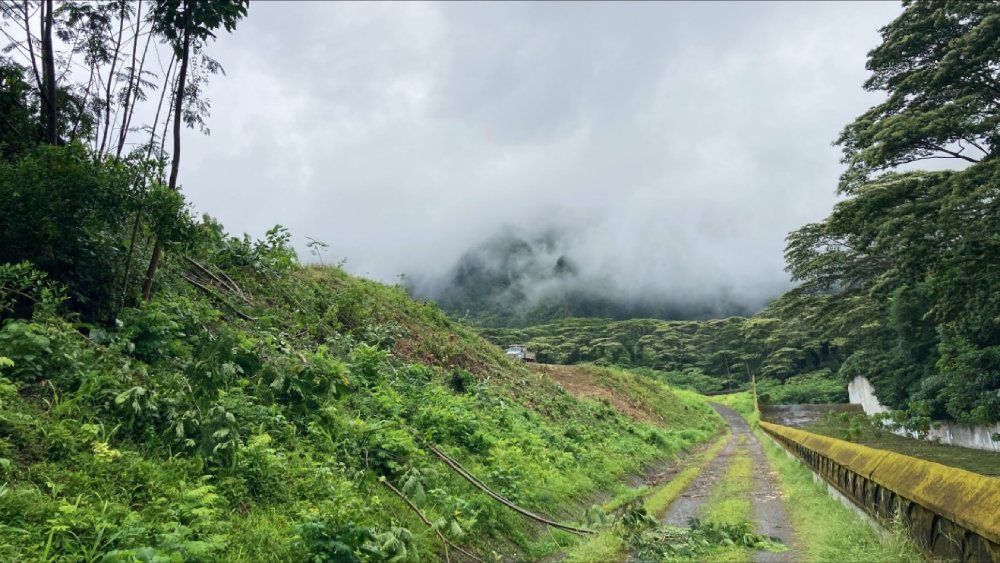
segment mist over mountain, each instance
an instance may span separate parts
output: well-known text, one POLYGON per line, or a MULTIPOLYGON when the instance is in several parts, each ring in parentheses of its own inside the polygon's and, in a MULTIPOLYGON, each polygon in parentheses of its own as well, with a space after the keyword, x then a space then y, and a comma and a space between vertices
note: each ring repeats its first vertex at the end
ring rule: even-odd
POLYGON ((692 292, 690 285, 669 286, 669 275, 659 277, 660 286, 638 283, 626 269, 610 270, 599 266, 597 249, 588 247, 577 233, 552 227, 531 231, 509 227, 467 250, 451 268, 437 276, 407 276, 407 288, 416 297, 435 300, 444 310, 483 326, 523 326, 568 317, 700 319, 753 314, 781 292, 779 287, 761 288, 751 292, 721 284, 701 283, 701 290, 692 292))

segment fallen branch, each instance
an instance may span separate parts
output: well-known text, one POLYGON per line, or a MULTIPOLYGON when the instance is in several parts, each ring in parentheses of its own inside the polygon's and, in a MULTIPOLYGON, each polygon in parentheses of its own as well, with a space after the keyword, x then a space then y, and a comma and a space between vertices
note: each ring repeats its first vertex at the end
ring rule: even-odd
POLYGON ((240 287, 223 272, 221 273, 226 277, 225 281, 212 272, 205 266, 185 255, 184 259, 193 265, 210 278, 227 290, 236 295, 249 304, 249 301, 240 287))
POLYGON ((219 271, 220 274, 229 284, 242 299, 248 303, 250 303, 250 299, 244 291, 242 287, 237 284, 225 271, 220 268, 219 271))
POLYGON ((434 531, 445 547, 445 560, 450 562, 450 558, 448 550, 449 546, 453 548, 473 560, 482 563, 484 563, 483 560, 461 547, 448 540, 439 529, 437 529, 415 504, 399 490, 386 480, 379 481, 405 502, 409 508, 415 512, 424 524, 434 531))
POLYGON ((195 279, 194 277, 186 273, 183 276, 185 280, 210 296, 226 305, 230 309, 240 318, 249 321, 256 323, 257 319, 248 315, 233 305, 229 303, 226 299, 195 279))
POLYGON ((582 535, 594 534, 594 531, 559 523, 523 508, 493 491, 458 463, 431 444, 427 444, 428 448, 438 457, 462 477, 494 499, 511 509, 531 519, 556 528, 582 535))

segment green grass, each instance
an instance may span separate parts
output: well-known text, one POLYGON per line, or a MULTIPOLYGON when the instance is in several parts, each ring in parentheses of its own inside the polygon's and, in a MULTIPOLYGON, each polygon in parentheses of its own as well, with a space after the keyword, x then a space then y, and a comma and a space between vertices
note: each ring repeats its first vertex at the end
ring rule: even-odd
POLYGON ((804 429, 811 432, 857 443, 875 448, 888 450, 903 454, 985 475, 1000 476, 1000 453, 948 445, 897 435, 866 422, 852 429, 850 418, 842 416, 830 416, 804 429))
MULTIPOLYGON (((750 501, 750 496, 753 486, 753 466, 747 450, 746 437, 741 436, 730 464, 723 478, 714 488, 704 509, 702 520, 709 523, 729 524, 733 525, 752 520, 752 511, 750 501)), ((751 552, 748 548, 739 546, 723 546, 714 549, 703 557, 715 561, 749 561, 751 552)))
POLYGON ((0 328, 5 360, 0 366, 0 560, 88 559, 114 552, 125 558, 141 553, 191 560, 301 560, 332 556, 339 543, 357 549, 378 546, 383 556, 412 561, 441 557, 439 540, 406 505, 378 482, 383 476, 408 493, 432 521, 443 521, 447 535, 488 558, 492 553, 537 560, 579 542, 579 538, 534 524, 476 490, 428 453, 422 441, 436 443, 494 489, 520 505, 564 521, 580 523, 594 499, 652 463, 672 459, 717 435, 720 419, 697 396, 615 371, 606 377, 643 410, 659 413, 657 421, 636 420, 602 401, 574 398, 553 381, 505 359, 502 351, 430 305, 410 300, 402 289, 353 277, 337 269, 286 265, 272 268, 265 259, 253 266, 230 266, 226 272, 254 295, 253 322, 227 317, 216 302, 167 274, 154 300, 122 312, 120 326, 91 331, 89 339, 65 318, 47 312, 0 328))
MULTIPOLYGON (((647 511, 655 517, 660 518, 671 504, 694 480, 697 476, 719 453, 725 445, 728 438, 728 434, 720 437, 710 446, 703 451, 685 460, 685 467, 666 482, 652 489, 645 487, 630 489, 618 495, 602 507, 609 512, 636 498, 645 496, 643 504, 647 511)), ((625 557, 626 545, 622 538, 610 528, 606 528, 597 535, 577 545, 566 553, 566 560, 572 562, 586 562, 619 560, 625 557)))
POLYGON ((786 455, 785 451, 760 430, 755 430, 773 470, 777 472, 780 489, 799 541, 800 555, 803 561, 902 562, 917 562, 923 560, 917 550, 906 538, 902 530, 878 532, 838 501, 827 494, 825 484, 816 483, 813 479, 813 473, 804 465, 786 455))

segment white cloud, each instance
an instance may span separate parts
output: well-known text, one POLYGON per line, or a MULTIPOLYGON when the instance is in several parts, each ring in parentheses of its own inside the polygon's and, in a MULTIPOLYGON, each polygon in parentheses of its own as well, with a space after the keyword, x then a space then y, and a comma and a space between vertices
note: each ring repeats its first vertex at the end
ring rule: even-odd
POLYGON ((882 3, 830 4, 651 4, 256 3, 233 36, 222 36, 209 50, 228 70, 210 84, 212 137, 186 137, 181 180, 197 209, 218 216, 231 230, 259 236, 276 222, 291 228, 305 258, 306 235, 331 244, 330 261, 346 256, 348 269, 388 281, 401 272, 424 276, 444 273, 467 248, 508 226, 540 230, 553 224, 568 230, 570 250, 583 271, 611 277, 620 292, 705 297, 726 290, 752 301, 770 296, 788 284, 781 255, 787 231, 827 214, 834 200, 840 153, 830 144, 843 125, 878 99, 863 90, 865 53, 878 43, 877 29, 900 11, 898 5, 882 3))

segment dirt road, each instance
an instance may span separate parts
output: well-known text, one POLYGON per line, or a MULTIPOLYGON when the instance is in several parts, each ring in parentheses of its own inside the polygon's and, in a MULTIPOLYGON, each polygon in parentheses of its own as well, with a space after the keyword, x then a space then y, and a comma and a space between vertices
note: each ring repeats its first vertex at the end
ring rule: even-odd
POLYGON ((749 455, 754 469, 750 501, 757 532, 781 539, 790 549, 784 552, 755 552, 753 561, 763 562, 798 561, 795 536, 782 500, 775 475, 770 466, 757 438, 751 431, 746 421, 739 414, 725 406, 713 404, 713 408, 726 420, 730 427, 731 435, 725 448, 669 508, 664 519, 665 523, 677 526, 686 526, 689 518, 702 516, 708 498, 717 484, 723 479, 730 464, 736 455, 749 455))

